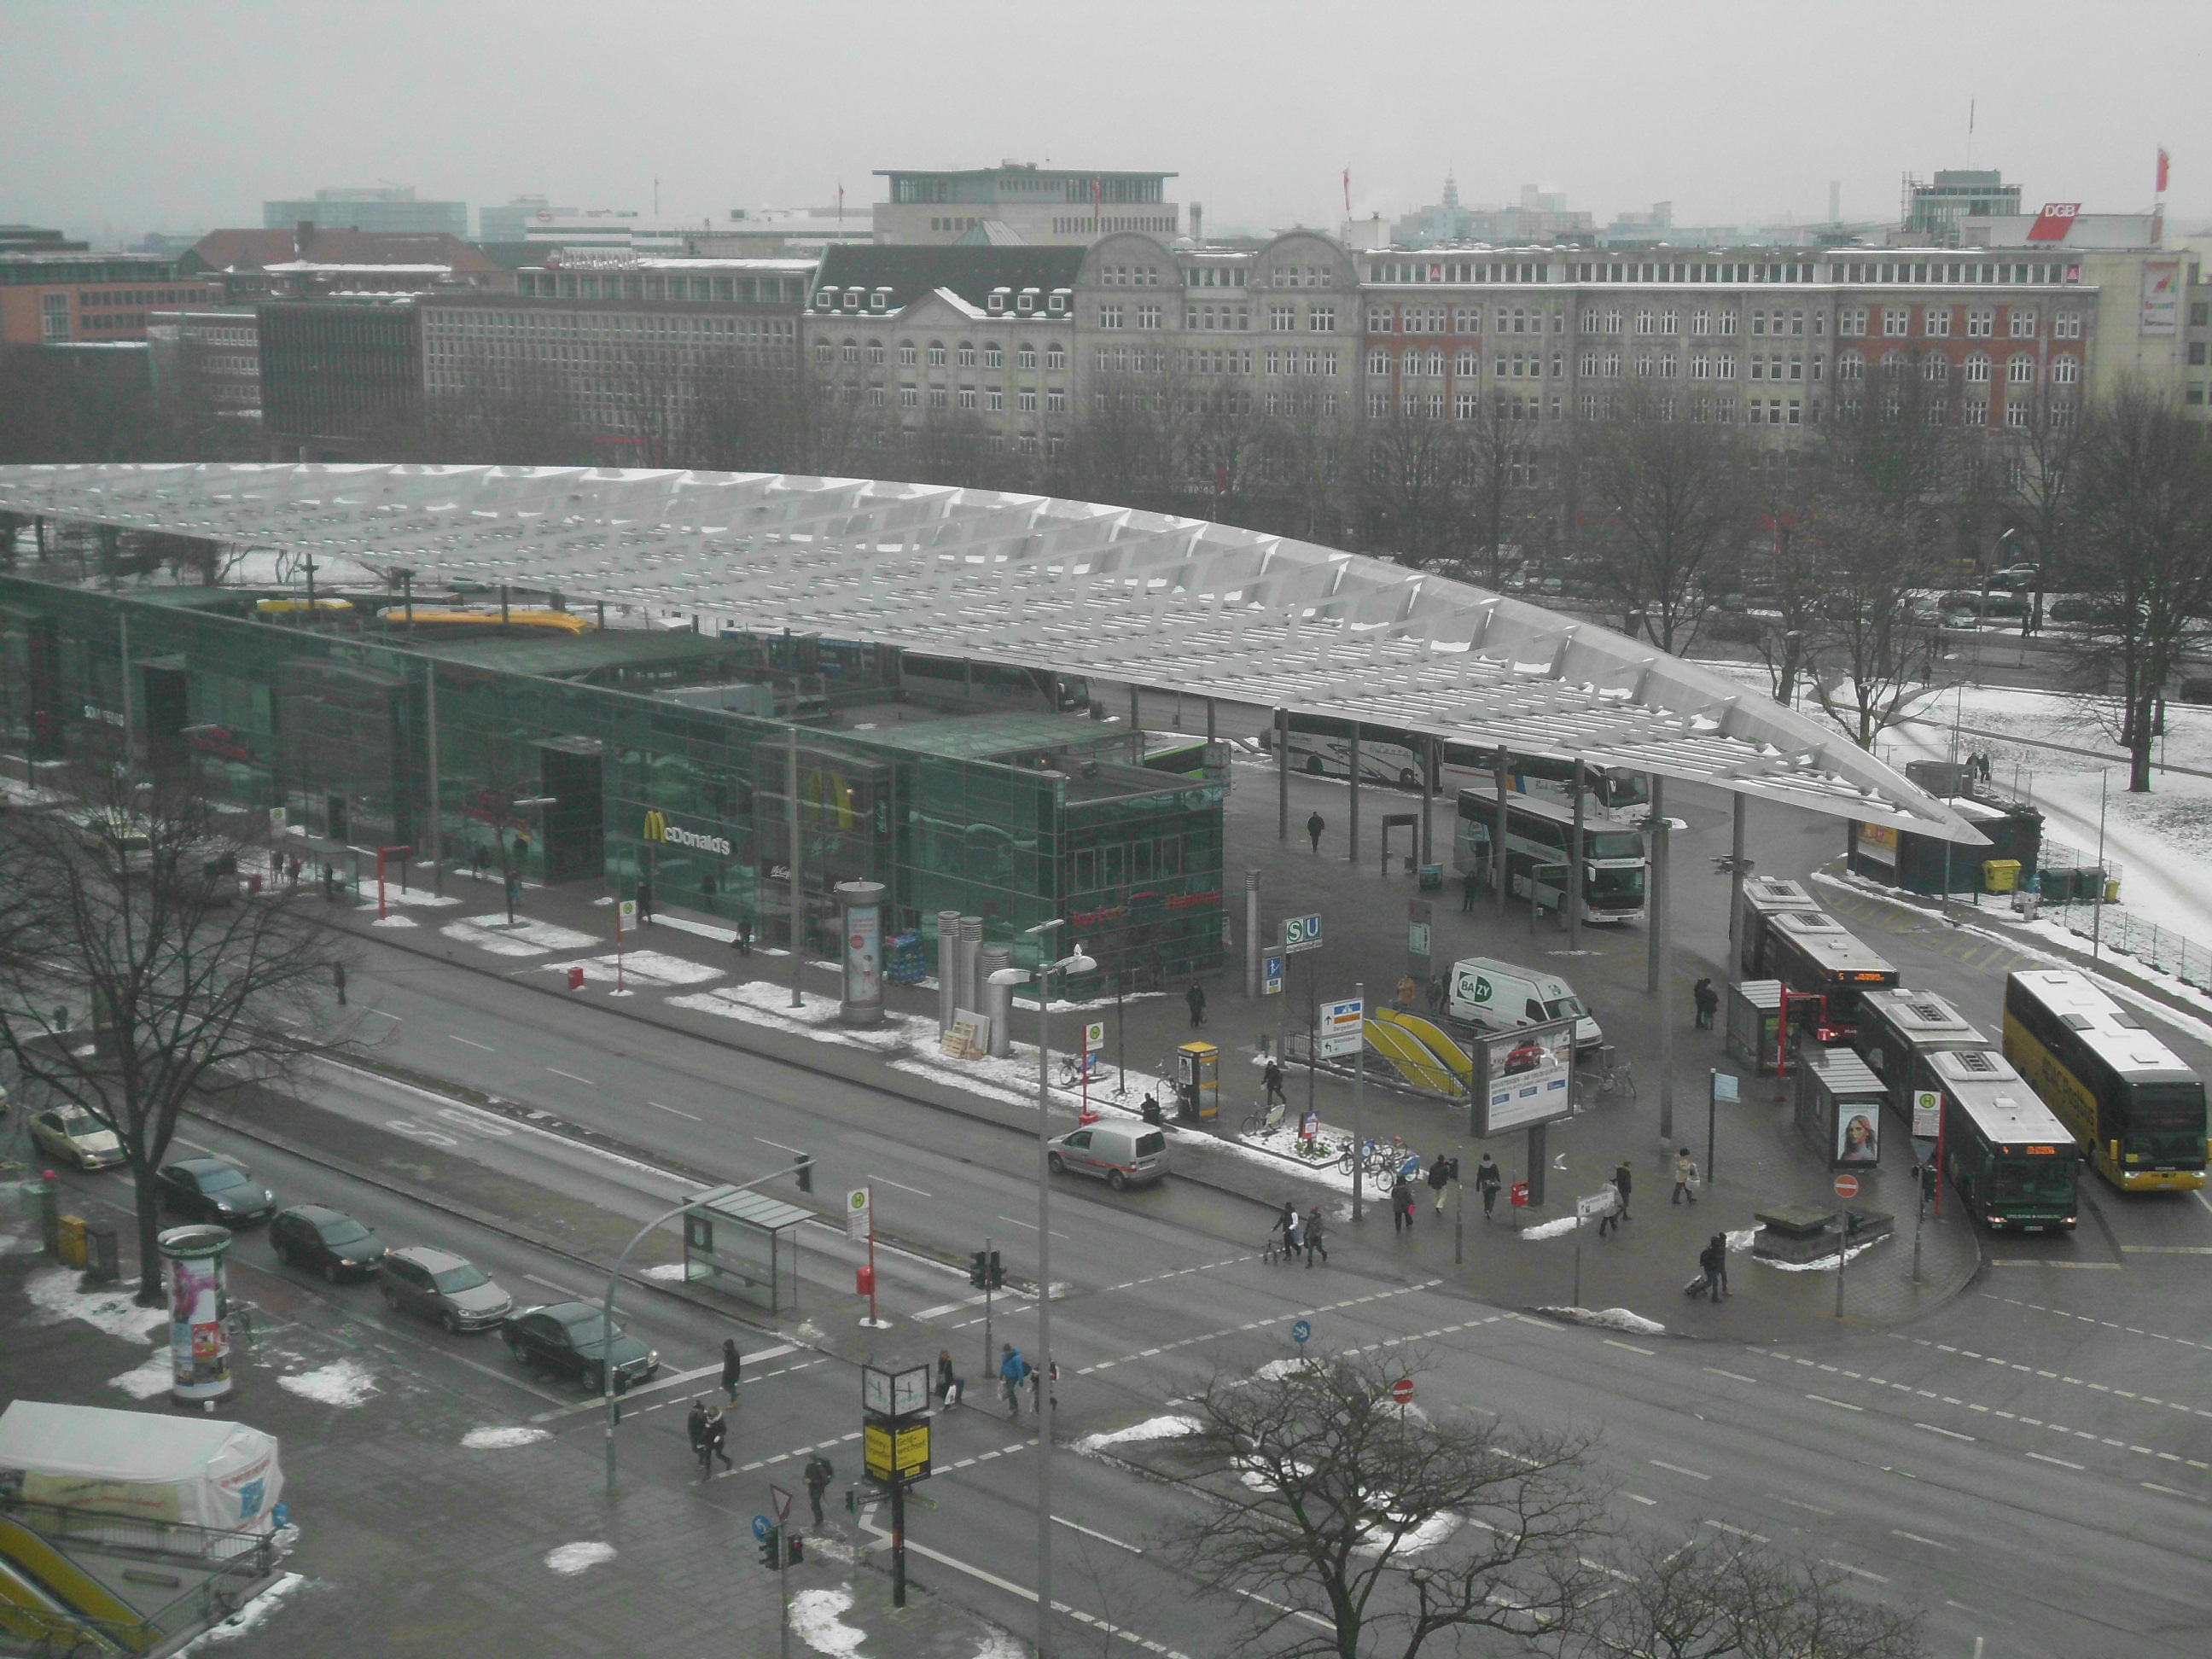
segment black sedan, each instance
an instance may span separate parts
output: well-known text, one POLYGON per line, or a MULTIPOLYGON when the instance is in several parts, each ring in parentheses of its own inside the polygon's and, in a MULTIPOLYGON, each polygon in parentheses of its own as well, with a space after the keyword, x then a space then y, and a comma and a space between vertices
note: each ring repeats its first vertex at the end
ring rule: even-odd
POLYGON ((388 1253, 383 1241, 363 1224, 334 1209, 317 1205, 301 1205, 282 1210, 270 1222, 269 1237, 275 1253, 289 1267, 313 1268, 332 1284, 347 1278, 365 1279, 374 1274, 388 1253))
POLYGON ((275 1195, 236 1165, 221 1158, 202 1158, 178 1161, 162 1166, 156 1174, 163 1204, 169 1211, 199 1220, 232 1227, 248 1225, 269 1220, 276 1209, 275 1195))
POLYGON ((655 1375, 660 1364, 658 1352, 617 1326, 610 1346, 601 1308, 586 1302, 571 1301, 531 1308, 509 1316, 501 1323, 502 1337, 514 1358, 569 1376, 595 1392, 604 1392, 604 1366, 611 1361, 615 1392, 620 1392, 655 1375))

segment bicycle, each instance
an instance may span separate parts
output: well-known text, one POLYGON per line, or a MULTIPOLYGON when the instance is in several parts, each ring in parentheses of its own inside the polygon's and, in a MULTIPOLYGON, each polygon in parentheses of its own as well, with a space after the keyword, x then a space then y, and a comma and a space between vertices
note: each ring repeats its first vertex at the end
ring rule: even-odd
POLYGON ((1241 1121, 1239 1135, 1264 1134, 1272 1133, 1280 1127, 1286 1115, 1286 1103, 1278 1103, 1272 1105, 1263 1104, 1255 1108, 1241 1121))
POLYGON ((1601 1098, 1610 1096, 1632 1102, 1638 1097, 1631 1062, 1626 1060, 1608 1060, 1597 1079, 1597 1094, 1601 1098))

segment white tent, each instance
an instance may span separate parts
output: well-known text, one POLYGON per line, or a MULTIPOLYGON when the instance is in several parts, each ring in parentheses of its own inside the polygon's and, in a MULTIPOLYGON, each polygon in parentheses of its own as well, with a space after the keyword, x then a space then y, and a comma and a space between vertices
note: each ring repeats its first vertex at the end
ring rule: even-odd
POLYGON ((17 1400, 0 1413, 0 1479, 20 1472, 23 1498, 31 1501, 77 1506, 110 1514, 228 1530, 266 1530, 283 1486, 276 1438, 250 1427, 219 1419, 17 1400))

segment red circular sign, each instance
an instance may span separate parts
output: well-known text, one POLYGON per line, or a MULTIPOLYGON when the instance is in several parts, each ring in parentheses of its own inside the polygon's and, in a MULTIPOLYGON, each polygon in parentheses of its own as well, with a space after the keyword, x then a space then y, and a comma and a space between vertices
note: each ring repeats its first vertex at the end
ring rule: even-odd
POLYGON ((1513 1182, 1510 1193, 1510 1204, 1515 1206, 1526 1206, 1529 1202, 1529 1185, 1524 1181, 1513 1182))
POLYGON ((1859 1182, 1856 1176, 1847 1172, 1838 1176, 1834 1182, 1834 1190, 1839 1198, 1847 1200, 1856 1197, 1859 1191, 1859 1182))
POLYGON ((1401 1378, 1391 1386, 1391 1398, 1401 1407, 1411 1403, 1414 1396, 1414 1386, 1411 1378, 1401 1378))

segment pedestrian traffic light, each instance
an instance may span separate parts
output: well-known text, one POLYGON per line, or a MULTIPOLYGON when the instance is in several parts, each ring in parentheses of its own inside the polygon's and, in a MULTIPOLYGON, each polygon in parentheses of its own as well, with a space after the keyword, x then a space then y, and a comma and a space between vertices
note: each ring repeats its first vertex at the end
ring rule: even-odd
POLYGON ((794 1157, 795 1171, 799 1190, 806 1194, 813 1191, 813 1159, 811 1155, 801 1152, 794 1157))
POLYGON ((804 1560, 803 1535, 795 1532, 784 1540, 785 1558, 785 1566, 801 1565, 804 1560))
POLYGON ((771 1526, 761 1535, 759 1547, 759 1559, 763 1567, 771 1571, 780 1571, 781 1540, 780 1528, 771 1526))
POLYGON ((994 1250, 988 1254, 988 1286, 993 1289, 1003 1288, 1006 1282, 1005 1273, 1000 1254, 994 1250))
POLYGON ((969 1277, 972 1287, 984 1290, 988 1285, 988 1253, 980 1250, 971 1253, 971 1264, 969 1277))
POLYGON ((1932 1200, 1936 1197, 1938 1175, 1938 1167, 1932 1160, 1916 1166, 1916 1172, 1919 1178, 1922 1195, 1923 1199, 1932 1200))

